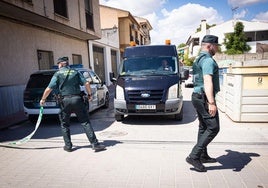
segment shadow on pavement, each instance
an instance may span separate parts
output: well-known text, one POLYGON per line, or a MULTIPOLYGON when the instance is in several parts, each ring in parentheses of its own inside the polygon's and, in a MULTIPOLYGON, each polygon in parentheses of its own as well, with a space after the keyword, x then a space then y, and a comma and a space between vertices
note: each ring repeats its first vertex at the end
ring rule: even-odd
POLYGON ((216 170, 227 169, 231 169, 236 172, 238 172, 242 170, 247 164, 251 162, 253 156, 254 157, 260 157, 260 155, 256 153, 248 153, 229 150, 224 150, 229 153, 225 154, 227 155, 223 155, 217 158, 217 161, 222 165, 220 166, 213 166, 207 167, 207 170, 216 170))
MULTIPOLYGON (((52 147, 23 147, 23 145, 6 145, 0 144, 0 147, 8 148, 12 149, 31 150, 36 150, 53 149, 62 148, 62 146, 52 147)), ((122 142, 115 140, 106 140, 102 142, 99 142, 103 144, 107 147, 106 148, 112 147, 118 144, 121 144, 122 142)), ((74 151, 85 148, 91 148, 91 147, 90 143, 86 143, 88 144, 82 146, 78 146, 74 145, 73 147, 73 151, 74 151)))
MULTIPOLYGON (((106 145, 104 146, 108 149, 110 147, 112 147, 118 144, 121 144, 122 142, 114 140, 106 140, 102 142, 99 143, 106 145)), ((73 148, 73 152, 74 151, 85 148, 92 148, 89 142, 87 145, 79 146, 75 146, 74 144, 73 148)))
MULTIPOLYGON (((2 141, 3 142, 8 142, 12 141, 19 140, 29 135, 35 128, 35 124, 30 122, 30 121, 23 122, 23 123, 8 127, 0 130, 0 145, 2 141)), ((50 117, 45 117, 43 118, 39 127, 35 134, 33 135, 32 139, 44 139, 56 137, 60 137, 62 136, 61 131, 60 124, 57 116, 54 116, 50 117)), ((90 115, 90 121, 93 128, 95 132, 104 130, 105 129, 112 125, 115 119, 111 118, 99 118, 99 114, 104 113, 102 112, 106 110, 98 110, 100 111, 96 111, 90 115)), ((81 134, 85 134, 83 128, 75 116, 71 120, 70 125, 71 135, 81 134)))

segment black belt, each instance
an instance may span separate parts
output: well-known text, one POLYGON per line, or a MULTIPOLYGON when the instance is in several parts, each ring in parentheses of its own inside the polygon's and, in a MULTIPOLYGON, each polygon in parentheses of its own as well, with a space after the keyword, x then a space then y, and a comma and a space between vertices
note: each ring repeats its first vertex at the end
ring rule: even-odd
POLYGON ((193 92, 192 95, 200 99, 202 98, 202 94, 201 93, 197 93, 193 92))
POLYGON ((71 95, 64 95, 61 97, 65 98, 65 97, 69 98, 73 97, 80 96, 80 94, 73 94, 71 95))

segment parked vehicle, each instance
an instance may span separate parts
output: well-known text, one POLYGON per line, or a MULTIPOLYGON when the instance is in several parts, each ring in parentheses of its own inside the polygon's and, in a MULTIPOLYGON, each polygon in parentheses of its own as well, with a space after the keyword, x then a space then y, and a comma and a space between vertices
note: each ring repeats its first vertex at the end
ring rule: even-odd
POLYGON ((124 55, 124 59, 120 65, 118 77, 116 79, 113 73, 110 74, 110 80, 116 84, 114 103, 115 113, 115 119, 118 121, 122 121, 125 115, 174 115, 176 120, 183 120, 183 98, 181 90, 181 81, 188 78, 187 70, 181 74, 179 64, 176 46, 174 45, 141 45, 143 46, 127 47, 125 50, 124 55))
POLYGON ((191 68, 189 71, 189 76, 187 80, 185 80, 185 87, 193 87, 193 71, 191 68))
MULTIPOLYGON (((32 121, 36 121, 39 111, 40 107, 39 102, 45 89, 50 81, 53 75, 57 70, 53 69, 54 70, 41 70, 31 74, 25 89, 23 98, 24 100, 24 111, 26 115, 32 121)), ((88 110, 90 112, 101 107, 108 108, 109 106, 109 92, 107 86, 101 80, 95 72, 91 70, 82 68, 74 68, 77 70, 90 82, 91 92, 92 90, 93 99, 88 105, 88 110)), ((59 92, 57 90, 53 90, 49 96, 48 96, 44 106, 43 115, 53 115, 58 114, 60 110, 56 100, 56 96, 59 92)), ((81 91, 85 91, 84 86, 81 86, 81 91)))

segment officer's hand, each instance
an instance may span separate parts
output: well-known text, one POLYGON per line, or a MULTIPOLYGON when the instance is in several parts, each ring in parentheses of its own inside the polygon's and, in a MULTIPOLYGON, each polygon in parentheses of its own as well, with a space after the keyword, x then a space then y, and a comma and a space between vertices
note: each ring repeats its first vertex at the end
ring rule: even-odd
POLYGON ((209 111, 208 111, 211 116, 214 117, 216 114, 217 110, 217 106, 214 104, 208 104, 208 107, 209 111))
POLYGON ((88 101, 92 101, 93 98, 92 95, 88 95, 88 101))
POLYGON ((40 106, 44 106, 45 102, 44 98, 43 100, 42 98, 40 101, 40 106))

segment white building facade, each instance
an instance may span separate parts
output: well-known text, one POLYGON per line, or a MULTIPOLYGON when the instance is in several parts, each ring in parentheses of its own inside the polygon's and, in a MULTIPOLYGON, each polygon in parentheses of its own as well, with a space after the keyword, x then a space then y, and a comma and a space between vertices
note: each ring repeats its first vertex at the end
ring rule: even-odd
MULTIPOLYGON (((266 22, 253 22, 241 20, 230 20, 221 24, 215 26, 208 29, 206 28, 206 24, 207 24, 206 20, 202 20, 201 23, 201 31, 194 34, 190 36, 186 43, 189 47, 189 57, 193 57, 198 55, 201 46, 201 41, 204 36, 208 34, 215 35, 219 37, 219 43, 221 44, 224 42, 225 34, 234 32, 234 27, 236 23, 238 21, 243 23, 244 27, 244 31, 247 39, 247 43, 251 48, 252 49, 248 52, 251 53, 256 53, 257 51, 257 46, 263 44, 268 44, 268 23, 266 22)), ((226 50, 224 46, 225 45, 222 45, 220 50, 224 51, 226 50)))

